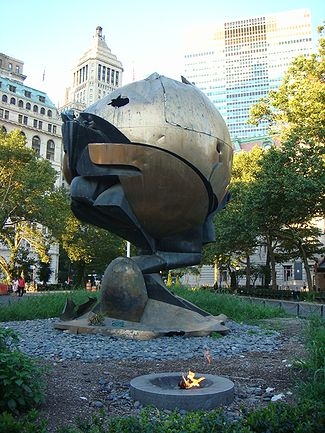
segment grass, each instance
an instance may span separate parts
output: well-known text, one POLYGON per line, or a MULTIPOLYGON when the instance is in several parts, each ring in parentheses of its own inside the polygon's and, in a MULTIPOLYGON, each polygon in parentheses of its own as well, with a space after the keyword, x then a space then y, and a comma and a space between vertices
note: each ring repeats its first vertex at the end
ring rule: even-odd
MULTIPOLYGON (((217 294, 206 289, 191 289, 178 285, 174 285, 171 290, 175 295, 183 298, 194 304, 213 315, 225 314, 229 318, 238 322, 252 323, 257 320, 278 317, 286 317, 286 313, 282 309, 258 304, 253 304, 246 300, 229 294, 217 294)), ((87 301, 89 297, 98 296, 98 292, 90 293, 83 289, 81 290, 75 290, 68 293, 56 292, 26 296, 18 300, 14 299, 9 305, 0 307, 0 322, 51 318, 59 316, 63 310, 67 297, 71 298, 78 306, 87 301)))
POLYGON ((92 292, 91 296, 86 290, 79 290, 66 293, 57 293, 57 292, 42 294, 37 294, 30 296, 24 296, 18 300, 14 299, 7 305, 2 305, 0 302, 0 322, 13 321, 44 319, 55 317, 59 317, 63 310, 66 301, 69 296, 77 305, 79 305, 87 301, 89 297, 98 296, 98 293, 92 292))
POLYGON ((193 303, 199 307, 213 315, 225 314, 229 318, 238 322, 252 323, 257 320, 278 317, 287 317, 286 312, 282 309, 269 306, 265 306, 261 304, 254 304, 247 300, 246 299, 229 294, 217 294, 209 290, 196 288, 191 289, 181 286, 173 286, 172 291, 175 295, 183 298, 193 303))

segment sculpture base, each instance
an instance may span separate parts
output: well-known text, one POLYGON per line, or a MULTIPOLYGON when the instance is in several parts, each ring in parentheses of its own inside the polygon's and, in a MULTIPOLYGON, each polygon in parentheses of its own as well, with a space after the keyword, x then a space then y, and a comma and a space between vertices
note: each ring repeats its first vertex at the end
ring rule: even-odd
POLYGON ((99 334, 122 337, 129 339, 134 339, 145 340, 165 336, 181 335, 187 337, 209 336, 212 332, 217 332, 223 335, 230 331, 224 324, 227 317, 223 315, 215 316, 201 316, 199 313, 159 301, 148 299, 144 312, 139 322, 135 322, 104 316, 103 321, 100 325, 91 325, 91 318, 98 313, 91 311, 76 319, 60 321, 54 324, 55 329, 66 330, 77 334, 84 333, 99 334))
POLYGON ((224 315, 214 316, 185 300, 172 294, 163 283, 160 274, 143 274, 139 265, 135 260, 120 257, 112 261, 107 268, 104 275, 99 303, 95 298, 91 298, 76 309, 76 305, 71 300, 67 300, 65 308, 60 318, 61 322, 55 324, 55 329, 69 330, 76 333, 97 333, 124 336, 128 338, 153 338, 159 336, 173 335, 196 336, 205 336, 215 332, 225 334, 229 330, 223 325, 226 319, 224 315))

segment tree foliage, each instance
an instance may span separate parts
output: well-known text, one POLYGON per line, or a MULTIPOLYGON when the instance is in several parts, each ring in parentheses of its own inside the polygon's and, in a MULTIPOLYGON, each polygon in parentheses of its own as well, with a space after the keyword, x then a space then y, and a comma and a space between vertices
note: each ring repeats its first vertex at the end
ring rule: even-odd
POLYGON ((251 108, 250 115, 250 123, 257 124, 264 120, 268 121, 271 132, 280 136, 281 142, 285 142, 288 138, 295 137, 300 137, 300 141, 312 140, 320 144, 324 143, 325 137, 325 49, 324 26, 320 26, 319 29, 320 36, 317 53, 312 54, 307 58, 302 56, 296 57, 290 65, 278 90, 269 92, 268 97, 262 100, 251 108))
POLYGON ((38 159, 34 151, 26 146, 26 138, 20 131, 16 130, 10 133, 0 132, 0 173, 1 177, 0 194, 0 241, 10 252, 9 263, 4 257, 0 257, 0 267, 3 274, 10 280, 16 266, 18 253, 25 240, 34 250, 42 262, 49 262, 48 251, 50 237, 39 225, 43 222, 42 217, 49 209, 48 198, 55 193, 54 187, 57 173, 48 160, 38 159))
POLYGON ((325 139, 325 42, 322 37, 319 42, 319 52, 306 58, 300 56, 293 61, 284 77, 283 82, 277 91, 271 91, 267 97, 251 108, 250 122, 255 124, 267 120, 270 125, 270 132, 277 135, 280 146, 265 151, 255 148, 249 153, 241 152, 235 155, 230 187, 231 201, 226 209, 215 217, 217 244, 208 247, 210 260, 213 254, 235 258, 240 262, 256 245, 266 246, 268 250, 266 268, 271 264, 273 288, 276 287, 275 264, 284 260, 300 258, 304 262, 309 286, 311 282, 308 260, 312 258, 322 250, 315 238, 317 234, 311 224, 312 218, 325 216, 325 169, 324 165, 325 139))

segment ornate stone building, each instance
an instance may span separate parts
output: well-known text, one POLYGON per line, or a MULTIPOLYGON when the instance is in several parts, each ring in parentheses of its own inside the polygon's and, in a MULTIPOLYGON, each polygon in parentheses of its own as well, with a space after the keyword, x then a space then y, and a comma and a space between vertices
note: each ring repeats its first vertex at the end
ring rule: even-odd
POLYGON ((87 107, 122 85, 122 77, 123 69, 122 64, 112 52, 110 48, 106 45, 105 37, 102 32, 102 27, 97 26, 95 35, 93 37, 91 45, 77 62, 72 71, 72 83, 70 87, 66 89, 64 105, 59 110, 73 109, 78 113, 87 107))
MULTIPOLYGON (((59 113, 57 109, 45 92, 25 85, 23 81, 27 78, 23 73, 24 62, 14 58, 0 52, 0 128, 8 133, 19 128, 25 136, 28 146, 34 149, 38 156, 50 160, 58 174, 56 183, 59 187, 62 183, 62 175, 61 171, 62 153, 61 121, 59 113)), ((57 280, 58 271, 59 249, 58 245, 54 244, 50 248, 51 265, 52 272, 49 283, 55 283, 57 280)), ((0 254, 4 256, 9 253, 0 245, 0 254)))

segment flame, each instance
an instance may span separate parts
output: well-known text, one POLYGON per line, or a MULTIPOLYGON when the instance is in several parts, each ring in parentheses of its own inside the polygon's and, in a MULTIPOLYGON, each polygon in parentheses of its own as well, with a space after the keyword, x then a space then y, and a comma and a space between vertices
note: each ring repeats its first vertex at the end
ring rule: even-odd
POLYGON ((191 371, 189 371, 186 377, 183 372, 182 374, 182 378, 179 383, 179 387, 183 389, 187 389, 195 387, 200 387, 200 382, 204 380, 205 378, 206 377, 201 377, 197 379, 195 377, 195 373, 191 371))

